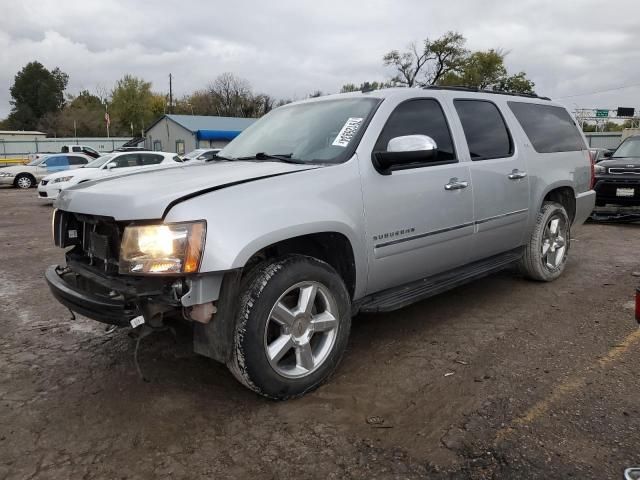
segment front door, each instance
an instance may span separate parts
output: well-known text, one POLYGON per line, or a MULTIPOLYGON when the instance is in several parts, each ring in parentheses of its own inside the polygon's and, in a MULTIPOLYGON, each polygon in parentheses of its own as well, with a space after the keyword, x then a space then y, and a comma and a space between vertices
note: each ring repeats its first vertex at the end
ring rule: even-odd
POLYGON ((390 139, 401 136, 417 134, 430 136, 437 144, 437 155, 430 161, 384 175, 373 168, 371 150, 360 156, 368 251, 369 255, 369 275, 367 293, 372 293, 438 273, 467 262, 473 240, 473 190, 468 163, 459 161, 446 117, 438 101, 429 97, 405 101, 396 106, 382 129, 372 150, 385 152, 390 139))
POLYGON ((453 102, 464 132, 470 158, 471 180, 473 184, 476 232, 472 260, 484 258, 510 250, 522 244, 527 227, 529 211, 529 181, 524 156, 517 149, 498 106, 490 101, 474 99, 458 99, 453 102))

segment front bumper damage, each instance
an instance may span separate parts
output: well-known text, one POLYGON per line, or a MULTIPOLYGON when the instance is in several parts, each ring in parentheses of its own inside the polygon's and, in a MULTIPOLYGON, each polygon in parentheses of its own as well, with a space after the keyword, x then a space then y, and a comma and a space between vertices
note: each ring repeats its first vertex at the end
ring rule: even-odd
POLYGON ((68 259, 68 266, 51 265, 45 272, 45 278, 54 297, 71 311, 100 322, 119 327, 129 327, 133 319, 140 316, 144 317, 144 323, 154 328, 161 328, 170 321, 189 321, 193 327, 193 339, 195 352, 225 363, 230 358, 235 324, 235 309, 241 271, 233 271, 214 273, 188 278, 162 278, 115 276, 105 274, 89 266, 68 259))

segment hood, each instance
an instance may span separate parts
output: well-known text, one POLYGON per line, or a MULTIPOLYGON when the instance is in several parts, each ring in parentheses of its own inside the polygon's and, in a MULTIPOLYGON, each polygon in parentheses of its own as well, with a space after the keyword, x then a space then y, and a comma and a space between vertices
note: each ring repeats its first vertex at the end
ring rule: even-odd
POLYGON ((611 157, 597 163, 597 165, 609 168, 613 166, 617 167, 620 166, 624 167, 627 166, 640 167, 640 158, 636 157, 611 157))
POLYGON ((184 199, 189 198, 218 189, 263 178, 291 173, 304 170, 318 168, 318 165, 302 165, 263 161, 232 161, 146 171, 140 171, 126 175, 83 183, 62 191, 55 202, 55 207, 66 211, 112 217, 116 220, 149 220, 162 218, 167 208, 184 199))

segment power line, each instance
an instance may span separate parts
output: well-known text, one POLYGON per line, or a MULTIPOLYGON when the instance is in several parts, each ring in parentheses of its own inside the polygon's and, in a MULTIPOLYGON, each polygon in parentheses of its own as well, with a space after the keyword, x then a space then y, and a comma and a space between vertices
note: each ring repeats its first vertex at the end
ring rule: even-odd
POLYGON ((555 97, 556 100, 562 99, 586 96, 613 91, 640 86, 640 83, 635 83, 637 84, 634 84, 623 86, 608 89, 586 93, 572 95, 560 97, 555 97))

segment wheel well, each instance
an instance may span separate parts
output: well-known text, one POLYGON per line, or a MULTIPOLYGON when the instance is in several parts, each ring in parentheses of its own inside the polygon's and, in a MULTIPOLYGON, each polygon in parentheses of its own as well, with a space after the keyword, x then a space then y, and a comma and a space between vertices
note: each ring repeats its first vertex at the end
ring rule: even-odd
POLYGON ((262 249, 254 254, 247 262, 244 268, 245 273, 252 270, 255 266, 269 259, 276 258, 289 254, 299 254, 314 257, 327 263, 333 267, 342 278, 351 297, 354 295, 356 278, 354 254, 350 242, 344 235, 334 232, 322 232, 295 237, 278 242, 262 249))
POLYGON ((559 203, 563 205, 572 223, 575 217, 576 206, 575 195, 573 189, 569 187, 559 187, 547 193, 543 201, 551 201, 559 203))

